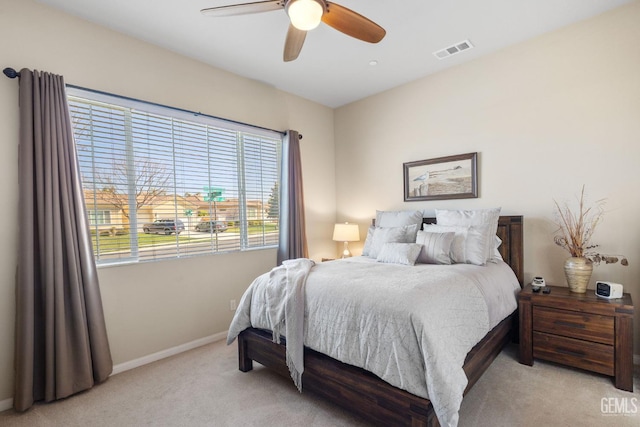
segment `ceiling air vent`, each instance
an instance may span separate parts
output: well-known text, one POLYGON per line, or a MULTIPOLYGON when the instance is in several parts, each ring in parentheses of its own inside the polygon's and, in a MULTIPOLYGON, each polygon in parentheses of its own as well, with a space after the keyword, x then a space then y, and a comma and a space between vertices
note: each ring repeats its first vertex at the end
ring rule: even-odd
POLYGON ((440 60, 467 50, 473 48, 473 46, 469 40, 465 40, 440 50, 433 52, 433 55, 440 60))

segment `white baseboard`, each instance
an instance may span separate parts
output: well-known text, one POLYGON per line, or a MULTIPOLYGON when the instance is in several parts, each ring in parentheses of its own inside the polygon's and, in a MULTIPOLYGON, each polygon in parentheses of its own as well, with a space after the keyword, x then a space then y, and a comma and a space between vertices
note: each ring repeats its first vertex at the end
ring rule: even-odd
POLYGON ((11 409, 13 406, 13 398, 8 398, 10 399, 0 400, 0 412, 11 409))
POLYGON ((115 375, 123 372, 132 369, 184 352, 201 346, 225 339, 228 336, 226 331, 183 344, 160 351, 143 357, 126 362, 114 365, 113 370, 111 375, 115 375))

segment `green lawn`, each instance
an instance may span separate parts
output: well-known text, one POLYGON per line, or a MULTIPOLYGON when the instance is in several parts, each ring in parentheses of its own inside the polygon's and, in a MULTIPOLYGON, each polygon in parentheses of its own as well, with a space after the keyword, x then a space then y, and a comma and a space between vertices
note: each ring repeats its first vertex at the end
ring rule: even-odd
MULTIPOLYGON (((263 232, 263 230, 268 233, 269 232, 273 232, 278 231, 277 225, 273 224, 266 224, 263 226, 249 226, 248 230, 248 234, 259 234, 263 232)), ((241 229, 237 226, 229 227, 226 232, 239 233, 241 229)))
MULTIPOLYGON (((128 234, 113 236, 100 236, 92 235, 92 243, 95 251, 97 250, 99 241, 100 253, 106 253, 130 250, 130 236, 128 234)), ((149 246, 176 243, 176 235, 150 234, 138 233, 138 247, 144 247, 149 246)), ((273 224, 265 224, 265 226, 249 226, 248 235, 260 234, 264 231, 268 233, 277 231, 277 226, 273 224)), ((206 241, 202 238, 207 234, 192 231, 193 235, 199 237, 189 237, 186 231, 178 235, 178 239, 181 243, 185 243, 193 241, 199 242, 206 241)), ((239 233, 239 227, 231 227, 220 235, 226 235, 229 233, 239 233)))
MULTIPOLYGON (((92 235, 92 240, 94 251, 98 246, 98 239, 99 239, 100 248, 100 253, 120 251, 126 251, 130 249, 130 237, 127 233, 123 235, 113 236, 99 236, 99 238, 94 235, 92 235)), ((176 243, 176 235, 146 234, 140 233, 138 236, 138 246, 142 247, 168 243, 176 243)), ((185 235, 182 234, 178 236, 179 241, 183 243, 195 240, 185 235)))

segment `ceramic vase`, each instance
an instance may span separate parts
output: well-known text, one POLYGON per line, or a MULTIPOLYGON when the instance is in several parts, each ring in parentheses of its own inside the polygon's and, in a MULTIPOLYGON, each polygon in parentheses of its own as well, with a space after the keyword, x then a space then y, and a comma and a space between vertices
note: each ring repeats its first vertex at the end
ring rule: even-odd
POLYGON ((593 265, 591 261, 584 257, 572 257, 565 260, 564 269, 566 278, 570 291, 576 293, 585 293, 593 271, 593 265))

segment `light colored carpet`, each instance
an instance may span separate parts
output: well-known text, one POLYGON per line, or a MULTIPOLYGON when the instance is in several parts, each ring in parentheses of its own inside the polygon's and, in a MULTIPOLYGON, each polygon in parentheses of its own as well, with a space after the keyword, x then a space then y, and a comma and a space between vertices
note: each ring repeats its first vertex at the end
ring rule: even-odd
MULTIPOLYGON (((257 364, 251 373, 238 372, 236 344, 228 347, 222 342, 217 342, 152 364, 119 374, 91 390, 53 404, 39 404, 23 415, 8 411, 0 413, 0 426, 12 427, 105 426, 321 426, 366 426, 363 421, 309 393, 299 394, 290 380, 279 376, 257 364)), ((634 380, 635 394, 615 389, 609 378, 538 361, 531 368, 517 363, 517 346, 511 345, 505 349, 464 399, 460 414, 460 426, 640 426, 640 380, 637 368, 634 380), (623 415, 602 415, 601 402, 603 398, 626 398, 629 409, 634 409, 630 400, 634 398, 638 413, 623 415)))

